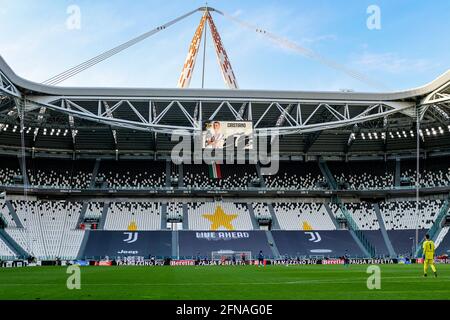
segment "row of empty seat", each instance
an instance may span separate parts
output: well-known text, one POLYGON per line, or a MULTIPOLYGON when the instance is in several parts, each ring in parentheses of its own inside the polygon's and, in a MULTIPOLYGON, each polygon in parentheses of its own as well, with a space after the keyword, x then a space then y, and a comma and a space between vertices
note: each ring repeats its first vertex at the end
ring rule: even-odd
POLYGON ((271 219, 271 215, 267 205, 266 203, 251 203, 252 206, 254 214, 257 219, 264 219, 269 220, 271 219))
POLYGON ((0 259, 14 258, 16 255, 6 243, 0 238, 0 259))
POLYGON ((327 165, 337 181, 343 184, 344 188, 358 190, 382 189, 391 188, 394 186, 394 161, 387 162, 379 161, 358 161, 346 163, 344 162, 337 162, 331 161, 327 165))
POLYGON ((6 186, 10 186, 15 185, 14 177, 21 176, 20 169, 13 169, 6 167, 1 167, 0 170, 0 184, 6 186))
POLYGON ((302 203, 293 202, 289 203, 274 203, 273 206, 275 213, 281 229, 286 230, 335 230, 336 228, 323 203, 302 203))
MULTIPOLYGON (((166 161, 123 160, 117 161, 101 160, 97 169, 95 161, 81 160, 74 160, 40 159, 26 159, 26 170, 29 183, 35 187, 41 186, 49 188, 82 189, 100 186, 111 189, 133 189, 160 188, 168 186, 169 180, 175 181, 179 178, 179 172, 184 172, 180 185, 189 188, 218 189, 246 189, 252 186, 259 186, 262 182, 268 189, 285 190, 308 190, 329 189, 327 182, 319 167, 317 162, 280 161, 278 169, 273 172, 268 172, 263 168, 261 182, 254 164, 221 164, 212 175, 211 167, 205 164, 183 164, 183 170, 170 170, 169 177, 166 172, 167 166, 166 161), (96 179, 92 176, 97 170, 96 179)), ((398 185, 395 184, 396 161, 371 161, 346 162, 328 161, 327 165, 341 188, 355 190, 389 189, 403 185, 414 185, 416 180, 416 170, 414 161, 406 160, 401 162, 399 168, 400 181, 398 185)), ((425 187, 449 186, 450 182, 450 164, 449 158, 432 158, 420 162, 420 186, 425 187)), ((0 169, 0 185, 5 186, 20 185, 24 183, 18 157, 2 157, 0 169)))
POLYGON ((8 186, 15 185, 16 183, 15 178, 21 176, 21 171, 19 166, 19 162, 17 157, 1 157, 0 160, 0 185, 8 186))
POLYGON ((303 163, 280 161, 278 171, 264 176, 266 188, 273 189, 298 190, 307 189, 312 190, 325 188, 325 186, 320 184, 326 181, 319 168, 317 163, 311 162, 303 163))
MULTIPOLYGON (((158 202, 92 202, 87 202, 84 216, 80 218, 82 203, 47 201, 30 201, 18 200, 12 202, 18 218, 25 228, 38 228, 43 231, 47 231, 47 225, 53 226, 48 231, 70 228, 75 229, 79 220, 101 221, 105 208, 107 213, 104 225, 104 230, 160 230, 162 223, 163 204, 158 202)), ((345 215, 336 204, 315 202, 275 202, 271 204, 262 203, 216 202, 210 202, 186 203, 190 230, 206 230, 210 228, 213 218, 206 216, 235 215, 231 221, 235 230, 253 230, 253 226, 248 206, 252 207, 254 216, 258 220, 272 220, 269 205, 272 205, 281 229, 286 230, 333 230, 337 228, 330 216, 330 212, 336 220, 345 219, 345 215)), ((443 200, 421 200, 419 206, 419 212, 416 211, 416 201, 387 201, 379 203, 380 213, 387 230, 418 229, 427 229, 431 227, 443 204, 443 200)), ((343 204, 360 230, 379 230, 380 226, 373 204, 366 202, 352 202, 343 204)), ((183 204, 179 202, 168 202, 166 205, 167 219, 182 221, 184 217, 183 204)), ((9 229, 18 227, 7 205, 4 201, 0 206, 0 216, 9 229)))
POLYGON ((14 227, 5 229, 8 233, 20 246, 33 255, 42 259, 69 258, 76 257, 85 231, 76 229, 78 220, 80 213, 82 204, 80 203, 57 201, 30 201, 18 200, 11 202, 24 228, 20 228, 14 227))
MULTIPOLYGON (((446 169, 448 170, 430 171, 425 169, 420 173, 419 178, 419 185, 422 187, 431 187, 448 186, 450 183, 450 168, 446 169)), ((401 177, 402 181, 409 181, 411 185, 415 185, 417 181, 416 169, 408 169, 402 173, 401 177)))
MULTIPOLYGON (((183 204, 179 202, 167 202, 167 217, 183 217, 183 205, 187 207, 188 229, 201 231, 244 230, 251 231, 255 229, 250 212, 249 205, 253 210, 256 218, 271 218, 269 207, 273 207, 274 214, 282 231, 319 231, 323 237, 326 232, 339 231, 333 219, 344 217, 340 208, 335 204, 310 201, 306 202, 245 203, 224 201, 194 202, 183 204)), ((6 231, 24 250, 41 259, 72 259, 78 255, 85 232, 77 227, 84 204, 80 202, 26 200, 12 200, 11 205, 24 228, 14 225, 6 226, 6 231)), ((430 199, 421 201, 419 205, 419 214, 417 214, 414 201, 387 201, 379 203, 380 213, 396 252, 400 254, 408 254, 411 250, 409 239, 417 226, 421 231, 421 236, 431 227, 443 204, 443 200, 430 199)), ((103 230, 136 231, 156 231, 164 229, 162 213, 163 204, 159 202, 142 202, 124 201, 107 203, 95 202, 87 203, 86 216, 90 210, 93 217, 106 217, 103 230), (109 209, 106 216, 101 215, 104 206, 109 209)), ((379 229, 380 225, 375 212, 375 206, 367 202, 351 202, 343 204, 360 229, 367 231, 366 235, 373 243, 377 243, 377 250, 386 251, 379 229)), ((9 255, 13 252, 4 242, 0 240, 0 257, 9 255)), ((438 237, 437 244, 449 242, 445 227, 438 237)), ((9 207, 3 207, 2 217, 8 212, 9 207)))
POLYGON ((255 165, 242 164, 230 165, 223 164, 219 165, 219 168, 215 175, 211 173, 212 168, 205 165, 185 165, 184 168, 184 177, 183 175, 184 186, 188 188, 196 188, 213 189, 217 188, 232 189, 247 189, 257 178, 256 168, 255 165))
POLYGON ((84 189, 89 187, 91 182, 94 165, 93 161, 67 160, 39 159, 29 160, 27 162, 27 174, 29 178, 29 183, 33 186, 44 186, 49 188, 72 189, 84 189))
POLYGON ((141 230, 161 230, 161 207, 159 203, 153 202, 110 202, 109 208, 104 227, 105 230, 128 230, 132 231, 141 230))
POLYGON ((5 201, 2 201, 0 204, 0 216, 8 227, 16 227, 16 223, 5 201))
POLYGON ((353 220, 357 225, 360 230, 379 230, 380 228, 376 214, 372 204, 365 202, 360 202, 358 203, 349 203, 345 204, 346 208, 352 216, 353 220))
POLYGON ((442 200, 423 200, 419 202, 419 211, 416 210, 416 201, 394 201, 382 202, 379 204, 381 213, 387 230, 414 229, 428 229, 433 225, 434 221, 438 214, 443 202, 442 200))
POLYGON ((183 215, 183 208, 181 203, 171 202, 167 204, 167 219, 178 220, 182 219, 183 215))
POLYGON ((105 161, 100 163, 100 168, 97 176, 98 180, 103 181, 106 185, 107 188, 120 189, 134 189, 149 188, 164 187, 166 184, 166 179, 165 162, 157 161, 125 161, 121 162, 109 161, 105 161))
POLYGON ((88 219, 94 220, 98 220, 101 218, 103 210, 104 204, 105 203, 97 202, 88 202, 85 214, 84 213, 84 218, 90 220, 88 219))

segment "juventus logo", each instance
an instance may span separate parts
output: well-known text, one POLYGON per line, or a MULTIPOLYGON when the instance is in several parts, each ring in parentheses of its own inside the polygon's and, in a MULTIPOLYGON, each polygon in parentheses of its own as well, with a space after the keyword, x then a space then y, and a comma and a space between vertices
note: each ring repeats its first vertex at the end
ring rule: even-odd
POLYGON ((308 234, 312 237, 308 240, 315 243, 317 243, 321 241, 321 237, 319 233, 317 232, 305 232, 305 234, 308 234))
POLYGON ((129 244, 136 242, 138 238, 138 233, 136 232, 137 233, 129 232, 124 232, 125 235, 128 235, 128 238, 124 239, 123 241, 129 244))

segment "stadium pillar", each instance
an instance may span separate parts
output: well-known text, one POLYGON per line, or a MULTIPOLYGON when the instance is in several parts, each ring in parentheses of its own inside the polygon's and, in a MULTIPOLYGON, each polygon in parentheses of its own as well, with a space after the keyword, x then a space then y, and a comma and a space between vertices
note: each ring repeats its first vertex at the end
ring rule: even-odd
POLYGON ((255 216, 253 208, 252 203, 248 202, 250 203, 247 203, 247 207, 249 212, 252 224, 252 226, 254 230, 258 230, 259 228, 259 224, 256 219, 255 216))
POLYGON ((26 168, 26 161, 25 157, 19 156, 18 158, 20 167, 24 185, 29 185, 29 181, 26 168))
POLYGON ((270 230, 266 230, 266 235, 268 242, 269 246, 271 249, 273 256, 275 259, 280 258, 280 254, 274 239, 272 234, 270 230))
POLYGON ((171 186, 171 162, 170 160, 166 160, 166 187, 170 188, 171 186))
POLYGON ((167 228, 167 203, 162 203, 161 206, 161 230, 166 230, 167 228))
POLYGON ((183 188, 184 187, 184 183, 183 179, 184 175, 183 167, 183 163, 182 163, 177 166, 178 170, 178 186, 179 188, 183 188))
POLYGON ((269 212, 271 216, 272 222, 272 229, 275 230, 281 230, 280 225, 277 218, 274 210, 273 207, 272 203, 267 203, 267 205, 269 212))
POLYGON ((324 206, 328 214, 336 229, 337 231, 338 229, 339 231, 340 227, 336 219, 336 218, 332 212, 331 207, 330 209, 329 203, 325 203, 324 206))
POLYGON ((90 188, 94 188, 95 186, 95 181, 98 173, 101 160, 100 158, 97 158, 94 166, 90 183, 90 188))
POLYGON ((189 221, 188 208, 186 203, 183 203, 182 206, 182 215, 183 213, 182 222, 183 230, 189 230, 189 221))
POLYGON ((101 219, 100 223, 98 227, 99 230, 103 230, 105 225, 106 220, 108 211, 109 209, 109 202, 104 202, 104 204, 102 212, 101 219))
POLYGON ((392 258, 396 257, 396 254, 388 235, 387 232, 381 213, 378 203, 374 203, 373 206, 378 222, 382 236, 388 250, 389 254, 392 258))
POLYGON ((420 170, 419 172, 420 166, 420 109, 417 105, 416 110, 416 115, 417 119, 416 126, 416 213, 417 217, 416 224, 416 233, 415 238, 416 252, 418 249, 419 236, 419 232, 418 228, 420 216, 419 211, 419 202, 420 174, 420 170))
POLYGON ((320 156, 318 164, 321 171, 323 175, 326 179, 329 185, 330 185, 333 190, 337 190, 338 188, 337 183, 325 160, 321 157, 320 156))
POLYGON ((400 158, 398 158, 396 159, 395 176, 394 185, 397 187, 401 186, 400 185, 401 167, 401 162, 400 158))
POLYGON ((77 223, 76 227, 78 228, 84 221, 85 216, 88 206, 88 202, 86 201, 84 202, 83 202, 81 210, 77 223))
POLYGON ((24 228, 24 227, 13 206, 10 200, 6 200, 5 203, 6 207, 8 208, 9 212, 13 219, 15 223, 18 228, 24 228))
POLYGON ((266 187, 265 184, 264 176, 261 175, 261 168, 259 164, 260 163, 256 163, 256 171, 258 176, 258 180, 259 178, 261 188, 265 188, 266 187))
POLYGON ((28 253, 3 229, 0 229, 0 238, 15 254, 19 257, 26 258, 28 255, 28 253))

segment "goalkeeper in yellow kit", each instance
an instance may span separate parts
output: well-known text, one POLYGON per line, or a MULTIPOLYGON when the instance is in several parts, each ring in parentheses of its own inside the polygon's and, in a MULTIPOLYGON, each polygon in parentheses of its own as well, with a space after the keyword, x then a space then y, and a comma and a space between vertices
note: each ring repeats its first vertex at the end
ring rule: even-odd
POLYGON ((427 271, 429 266, 431 266, 431 268, 434 273, 435 277, 437 277, 437 272, 436 268, 434 264, 434 259, 435 247, 434 243, 430 238, 428 234, 427 233, 426 238, 426 239, 423 244, 423 248, 424 268, 424 277, 428 276, 427 275, 427 271))

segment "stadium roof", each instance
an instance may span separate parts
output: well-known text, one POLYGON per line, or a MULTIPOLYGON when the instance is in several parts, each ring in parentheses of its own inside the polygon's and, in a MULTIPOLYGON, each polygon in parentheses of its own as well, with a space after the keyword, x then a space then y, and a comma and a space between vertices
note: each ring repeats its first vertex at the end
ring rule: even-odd
POLYGON ((299 100, 303 99, 322 100, 353 101, 391 101, 416 100, 424 97, 441 87, 445 85, 450 86, 450 70, 449 70, 431 82, 420 87, 406 90, 382 93, 335 92, 325 91, 280 91, 256 90, 200 89, 188 89, 129 88, 76 87, 62 87, 45 85, 27 80, 17 75, 9 66, 0 55, 0 70, 20 91, 28 94, 58 96, 73 96, 96 97, 100 96, 109 97, 145 97, 188 98, 206 98, 239 99, 243 100, 250 99, 277 100, 299 100))
POLYGON ((170 141, 170 134, 177 130, 183 130, 184 134, 191 135, 201 132, 202 124, 209 120, 239 121, 244 120, 253 122, 256 133, 260 136, 266 135, 267 130, 278 130, 281 153, 288 156, 321 155, 339 156, 405 154, 414 152, 416 145, 416 119, 419 114, 422 133, 421 150, 442 152, 450 150, 449 136, 450 132, 450 70, 435 80, 421 87, 403 91, 382 93, 235 90, 118 88, 75 88, 48 86, 26 80, 17 75, 0 56, 0 147, 4 153, 13 152, 22 145, 22 140, 28 151, 53 154, 105 156, 125 155, 134 156, 151 156, 168 154, 175 143, 170 141), (25 112, 21 131, 21 112, 25 112))

